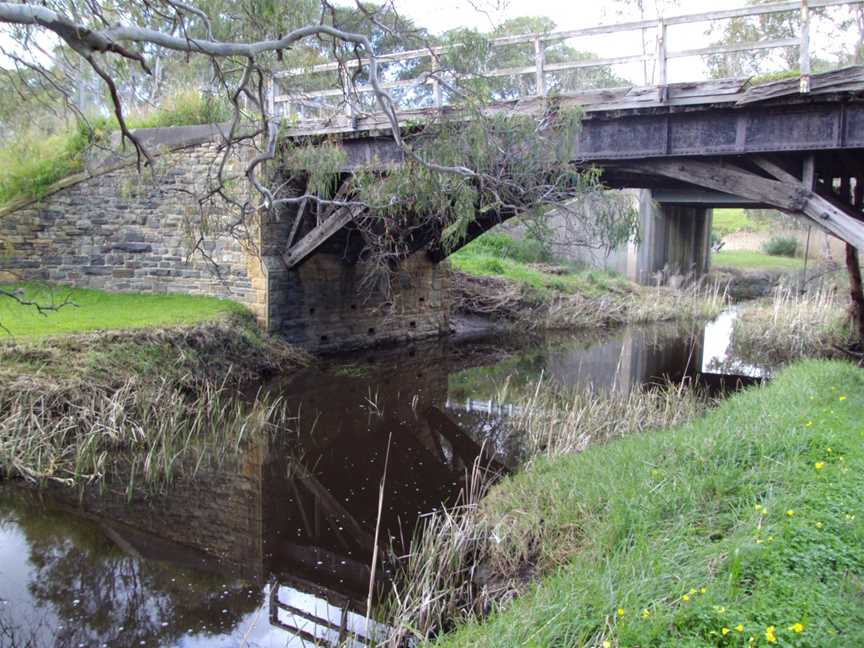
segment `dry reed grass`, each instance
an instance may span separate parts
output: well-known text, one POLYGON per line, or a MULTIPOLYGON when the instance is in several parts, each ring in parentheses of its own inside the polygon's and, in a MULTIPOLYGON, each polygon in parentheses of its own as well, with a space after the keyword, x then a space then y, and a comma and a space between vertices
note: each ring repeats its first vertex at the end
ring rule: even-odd
POLYGON ((20 478, 33 483, 55 482, 69 486, 91 484, 109 478, 127 479, 129 493, 139 486, 151 489, 162 489, 178 476, 191 477, 204 465, 213 465, 235 452, 247 441, 269 431, 288 427, 292 422, 280 400, 268 401, 256 398, 252 403, 243 403, 236 398, 236 393, 222 385, 205 384, 193 398, 171 384, 151 385, 132 379, 113 392, 94 387, 48 393, 0 391, 0 477, 20 478))
POLYGON ((540 319, 534 318, 535 324, 548 329, 590 328, 618 325, 689 319, 704 319, 718 316, 728 301, 724 285, 717 282, 705 284, 697 283, 683 289, 673 289, 664 287, 644 288, 636 292, 623 294, 612 293, 599 297, 586 297, 578 294, 555 299, 546 306, 540 319))
POLYGON ((454 273, 454 300, 457 312, 508 322, 521 329, 549 329, 553 330, 609 327, 618 325, 686 319, 700 319, 714 317, 720 313, 728 301, 724 284, 717 282, 697 283, 683 289, 673 289, 664 287, 644 288, 632 291, 612 291, 598 295, 588 295, 579 293, 544 295, 501 278, 487 277, 474 277, 460 273, 454 273))
POLYGON ((828 289, 817 289, 803 294, 791 288, 778 288, 771 299, 748 304, 734 324, 731 343, 731 351, 735 357, 759 366, 775 367, 803 357, 828 357, 835 354, 834 347, 844 341, 844 319, 847 315, 843 304, 835 291, 828 289))
MULTIPOLYGON (((544 529, 542 505, 531 511, 515 510, 507 504, 507 489, 493 487, 494 477, 475 464, 462 504, 427 515, 416 532, 409 555, 404 558, 394 582, 389 606, 384 613, 391 631, 387 646, 403 646, 408 639, 423 641, 472 616, 487 614, 493 606, 514 598, 538 574, 565 560, 578 547, 580 531, 576 528, 552 542, 544 537, 544 545, 558 544, 560 555, 541 559, 536 553, 544 529)), ((574 391, 545 390, 539 383, 532 397, 519 405, 519 414, 509 421, 510 433, 521 437, 527 463, 579 452, 592 442, 601 442, 650 429, 677 425, 697 416, 707 408, 708 400, 687 384, 603 392, 588 388, 574 391)))

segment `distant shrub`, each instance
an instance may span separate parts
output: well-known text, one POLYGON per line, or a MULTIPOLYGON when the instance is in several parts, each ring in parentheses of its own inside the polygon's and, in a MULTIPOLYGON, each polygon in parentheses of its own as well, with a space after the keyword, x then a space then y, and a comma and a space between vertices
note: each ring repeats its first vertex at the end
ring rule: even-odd
POLYGON ((795 257, 799 246, 799 242, 796 238, 787 236, 773 236, 762 244, 762 251, 769 255, 774 256, 795 257))

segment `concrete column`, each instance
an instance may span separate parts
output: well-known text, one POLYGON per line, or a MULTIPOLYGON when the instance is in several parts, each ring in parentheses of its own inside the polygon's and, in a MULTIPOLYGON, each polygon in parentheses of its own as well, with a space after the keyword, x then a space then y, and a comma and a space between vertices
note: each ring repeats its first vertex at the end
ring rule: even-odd
POLYGON ((666 277, 677 274, 700 276, 708 270, 710 250, 711 209, 699 206, 663 205, 655 202, 650 191, 642 190, 639 197, 640 229, 640 243, 631 253, 631 258, 628 263, 628 278, 641 284, 651 284, 656 282, 661 272, 666 277))

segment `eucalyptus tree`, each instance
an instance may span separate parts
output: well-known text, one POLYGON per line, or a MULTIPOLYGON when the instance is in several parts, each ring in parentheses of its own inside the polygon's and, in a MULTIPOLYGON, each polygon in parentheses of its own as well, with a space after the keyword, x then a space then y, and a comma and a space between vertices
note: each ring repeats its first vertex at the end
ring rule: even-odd
MULTIPOLYGON (((401 17, 392 6, 358 3, 349 9, 323 0, 46 0, 42 5, 0 3, 0 18, 7 59, 30 69, 82 120, 88 118, 74 100, 81 66, 101 82, 121 143, 131 148, 143 173, 154 166, 154 155, 127 124, 128 111, 139 101, 157 101, 166 84, 205 78, 209 90, 220 94, 231 109, 221 148, 222 160, 199 200, 202 210, 230 215, 222 223, 232 235, 247 236, 267 214, 290 208, 316 208, 363 207, 363 214, 355 224, 367 239, 369 267, 392 268, 408 250, 405 236, 394 232, 432 230, 452 247, 475 219, 526 214, 542 215, 547 208, 599 188, 597 172, 584 174, 571 167, 566 155, 550 155, 558 135, 578 129, 578 115, 551 105, 530 117, 512 110, 485 110, 496 97, 483 82, 483 69, 472 67, 488 49, 488 38, 462 32, 439 41, 401 17), (325 60, 336 61, 336 72, 326 81, 340 85, 344 102, 360 110, 381 112, 405 163, 383 174, 370 169, 346 176, 340 172, 340 152, 336 144, 314 148, 286 144, 279 134, 292 118, 274 111, 267 95, 277 77, 281 94, 300 98, 311 77, 310 67, 325 60), (384 89, 384 79, 413 75, 419 71, 442 83, 455 110, 429 113, 403 133, 394 96, 384 89), (427 63, 407 65, 381 61, 381 53, 426 47, 430 54, 427 63), (273 166, 295 167, 310 178, 302 187, 271 171, 273 166), (363 104, 358 87, 364 86, 374 105, 363 104), (441 53, 433 47, 440 42, 454 46, 441 53)), ((213 232, 201 230, 199 241, 213 232)))

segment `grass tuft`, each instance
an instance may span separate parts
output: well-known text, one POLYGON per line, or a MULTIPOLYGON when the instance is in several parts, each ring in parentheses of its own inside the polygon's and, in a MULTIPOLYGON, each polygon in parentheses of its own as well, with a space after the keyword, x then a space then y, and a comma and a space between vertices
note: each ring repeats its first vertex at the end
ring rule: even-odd
MULTIPOLYGON (((64 178, 82 171, 85 153, 90 146, 105 139, 109 133, 120 130, 115 117, 92 117, 89 125, 81 124, 75 128, 46 137, 44 133, 35 131, 18 133, 13 143, 0 150, 0 207, 18 199, 38 199, 44 196, 53 185, 64 178)), ((126 115, 127 126, 131 129, 191 125, 214 123, 226 120, 230 114, 227 103, 211 96, 187 89, 164 99, 160 108, 126 115)))
POLYGON ((0 479, 20 478, 35 484, 58 483, 68 486, 79 486, 109 479, 127 479, 129 496, 139 487, 154 490, 165 488, 179 475, 191 479, 202 466, 216 465, 252 438, 276 429, 285 429, 290 419, 280 401, 255 400, 250 406, 237 399, 234 390, 212 384, 202 386, 193 398, 169 383, 156 384, 130 379, 117 391, 108 391, 95 387, 84 387, 71 392, 1 391, 0 400, 0 479))
POLYGON ((864 448, 860 423, 864 412, 864 374, 849 363, 807 360, 780 373, 772 383, 737 394, 703 417, 674 429, 631 436, 577 453, 537 461, 528 469, 496 485, 481 506, 490 530, 486 541, 497 546, 515 546, 505 554, 528 550, 544 577, 513 602, 496 607, 486 620, 468 619, 456 632, 439 638, 441 646, 636 646, 711 646, 760 645, 833 646, 864 645, 864 608, 860 601, 864 580, 864 448), (533 547, 528 547, 521 536, 527 528, 533 547))

